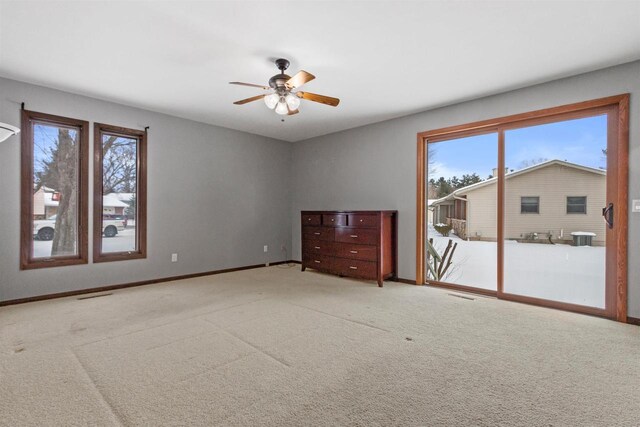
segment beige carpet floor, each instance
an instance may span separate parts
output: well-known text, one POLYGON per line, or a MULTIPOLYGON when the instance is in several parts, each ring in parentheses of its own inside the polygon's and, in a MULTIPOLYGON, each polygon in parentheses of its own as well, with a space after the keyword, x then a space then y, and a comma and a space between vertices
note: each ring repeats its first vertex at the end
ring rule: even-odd
POLYGON ((451 291, 393 283, 379 289, 375 284, 277 266, 115 291, 112 295, 80 300, 74 297, 0 308, 0 426, 42 425, 287 425, 640 426, 640 328, 602 319, 474 296, 453 296, 451 291))

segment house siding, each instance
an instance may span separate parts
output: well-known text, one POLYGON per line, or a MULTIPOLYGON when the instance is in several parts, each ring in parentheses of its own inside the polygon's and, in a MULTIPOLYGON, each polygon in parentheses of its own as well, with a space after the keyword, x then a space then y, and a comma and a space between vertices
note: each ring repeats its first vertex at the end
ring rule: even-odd
POLYGON ((522 238, 525 234, 534 232, 541 233, 552 232, 554 239, 567 240, 572 240, 571 232, 583 231, 595 233, 594 243, 604 244, 605 238, 605 225, 601 215, 601 209, 605 206, 606 194, 606 176, 561 165, 551 165, 529 174, 525 174, 506 180, 505 191, 505 238, 510 239, 522 238), (566 214, 566 200, 567 196, 587 196, 587 214, 566 214), (520 196, 540 196, 539 214, 520 214, 520 196))
MULTIPOLYGON (((600 210, 606 205, 606 176, 562 165, 551 165, 537 170, 508 178, 505 185, 505 238, 510 239, 523 239, 527 233, 541 233, 540 239, 546 238, 546 233, 551 232, 554 240, 564 240, 568 242, 572 240, 571 232, 581 231, 595 233, 594 244, 602 245, 605 241, 605 227, 600 210), (568 196, 587 196, 587 214, 566 214, 566 201, 568 196), (536 196, 540 197, 539 213, 522 214, 520 200, 524 196, 536 196)), ((467 226, 469 238, 480 238, 484 240, 495 240, 497 235, 496 227, 497 207, 496 185, 492 184, 469 192, 467 196, 469 200, 468 222, 467 226)))
POLYGON ((469 239, 489 240, 493 241, 497 240, 497 189, 495 184, 491 184, 477 189, 466 194, 468 200, 467 215, 467 235, 469 239))

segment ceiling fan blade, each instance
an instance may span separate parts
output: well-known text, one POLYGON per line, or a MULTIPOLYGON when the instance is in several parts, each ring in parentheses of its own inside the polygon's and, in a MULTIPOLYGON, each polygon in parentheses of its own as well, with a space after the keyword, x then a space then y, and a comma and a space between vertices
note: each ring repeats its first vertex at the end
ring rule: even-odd
POLYGON ((262 94, 264 95, 260 95, 248 98, 234 102, 235 105, 241 105, 258 100, 263 98, 267 95, 262 94))
POLYGON ((262 85, 253 84, 240 82, 229 82, 229 84, 245 86, 260 88, 265 90, 269 90, 270 88, 266 86, 262 85))
POLYGON ((296 95, 301 98, 315 102, 322 103, 331 106, 336 106, 339 104, 340 100, 337 98, 330 97, 316 94, 307 92, 297 92, 296 95))
POLYGON ((288 89, 297 88, 314 79, 315 79, 315 76, 303 70, 301 70, 287 81, 285 85, 288 89))
POLYGON ((292 110, 289 109, 289 111, 287 115, 291 115, 298 114, 299 112, 299 110, 298 109, 292 110))

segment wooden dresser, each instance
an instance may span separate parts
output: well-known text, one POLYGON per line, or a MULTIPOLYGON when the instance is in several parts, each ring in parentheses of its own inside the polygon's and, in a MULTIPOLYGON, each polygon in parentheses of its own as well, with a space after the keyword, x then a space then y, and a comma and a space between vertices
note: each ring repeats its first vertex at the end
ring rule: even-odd
POLYGON ((397 278, 397 211, 301 211, 302 245, 302 271, 308 268, 338 275, 378 281, 378 286, 383 287, 383 280, 390 278, 394 280, 397 278))

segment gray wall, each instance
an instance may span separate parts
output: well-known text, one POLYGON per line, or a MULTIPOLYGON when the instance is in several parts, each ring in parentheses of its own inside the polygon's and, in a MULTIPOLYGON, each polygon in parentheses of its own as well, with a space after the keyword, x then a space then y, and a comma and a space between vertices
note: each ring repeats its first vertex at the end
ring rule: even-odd
POLYGON ((25 102, 27 109, 80 119, 139 129, 150 125, 148 144, 148 259, 19 271, 19 213, 20 161, 19 138, 13 137, 0 144, 0 300, 6 300, 121 283, 277 261, 286 259, 280 248, 284 243, 290 251, 291 233, 290 205, 291 159, 290 143, 217 127, 5 79, 0 79, 0 121, 20 126, 19 102, 25 102), (174 252, 179 252, 179 263, 171 263, 169 255, 174 252), (264 244, 269 245, 269 254, 262 253, 264 244))
MULTIPOLYGON (((399 277, 415 280, 416 174, 416 136, 418 132, 571 103, 624 93, 631 93, 630 154, 630 199, 640 199, 640 61, 568 78, 463 103, 316 138, 293 144, 292 169, 293 177, 292 230, 294 259, 300 259, 300 210, 315 209, 395 209, 399 211, 399 277)), ((640 259, 640 246, 635 242, 640 232, 640 214, 629 214, 629 316, 640 317, 640 269, 635 267, 640 259)))
MULTIPOLYGON (((308 140, 292 144, 0 78, 0 121, 19 125, 19 102, 25 101, 29 109, 86 120, 134 128, 150 126, 148 158, 148 259, 26 271, 19 271, 19 141, 15 136, 0 144, 0 301, 43 294, 234 267, 284 259, 279 246, 293 247, 293 259, 300 259, 300 236, 299 211, 306 209, 397 209, 399 213, 399 275, 408 279, 415 279, 416 132, 623 93, 631 93, 630 166, 630 199, 640 197, 640 61, 615 67, 308 140), (170 263, 171 252, 179 252, 179 263, 170 263), (264 244, 271 246, 268 255, 261 252, 264 244)), ((640 270, 633 268, 640 258, 640 248, 632 238, 640 233, 640 214, 630 214, 629 275, 629 315, 640 318, 640 270)))

